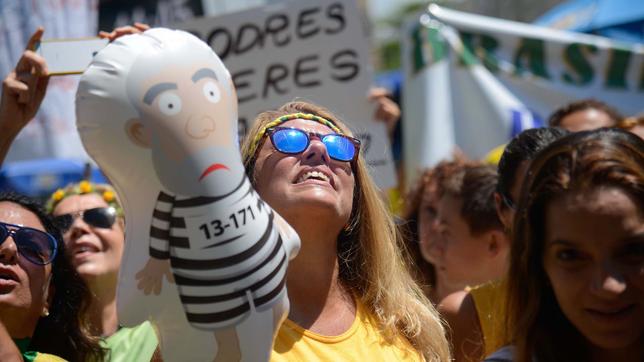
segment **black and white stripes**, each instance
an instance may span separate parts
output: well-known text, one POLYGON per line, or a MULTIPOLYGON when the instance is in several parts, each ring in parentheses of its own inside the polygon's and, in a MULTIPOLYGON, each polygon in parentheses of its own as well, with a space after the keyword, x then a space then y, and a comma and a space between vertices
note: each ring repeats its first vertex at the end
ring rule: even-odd
POLYGON ((274 221, 273 211, 259 198, 245 176, 233 191, 220 197, 187 197, 173 196, 163 192, 159 194, 153 215, 150 231, 150 256, 159 259, 169 259, 182 303, 188 320, 195 328, 209 330, 219 329, 240 323, 253 309, 264 310, 270 308, 285 292, 285 275, 288 258, 287 252, 274 221))

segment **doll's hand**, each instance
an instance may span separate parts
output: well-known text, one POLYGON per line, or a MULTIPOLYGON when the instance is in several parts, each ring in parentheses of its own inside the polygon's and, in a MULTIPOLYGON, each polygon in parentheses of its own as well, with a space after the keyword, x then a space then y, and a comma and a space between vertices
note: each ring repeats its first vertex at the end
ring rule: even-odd
POLYGON ((171 283, 174 283, 174 279, 170 267, 170 261, 167 259, 163 260, 154 258, 150 258, 142 270, 136 274, 136 278, 138 281, 137 288, 143 291, 145 295, 149 295, 152 291, 156 295, 160 294, 162 286, 163 276, 171 283))

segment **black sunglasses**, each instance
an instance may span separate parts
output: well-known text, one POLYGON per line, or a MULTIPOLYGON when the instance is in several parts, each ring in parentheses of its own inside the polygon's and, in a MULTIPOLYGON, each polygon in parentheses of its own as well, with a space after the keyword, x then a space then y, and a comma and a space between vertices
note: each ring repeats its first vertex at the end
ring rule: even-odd
POLYGON ((0 222, 0 245, 6 241, 10 235, 13 239, 19 253, 32 263, 39 265, 45 265, 51 263, 54 259, 57 253, 57 243, 55 238, 50 234, 43 231, 28 227, 0 222))
POLYGON ((61 229, 63 233, 69 230, 77 217, 81 216, 83 221, 91 227, 104 228, 111 228, 116 220, 117 212, 114 207, 100 207, 80 211, 73 213, 60 215, 55 217, 56 222, 61 229))

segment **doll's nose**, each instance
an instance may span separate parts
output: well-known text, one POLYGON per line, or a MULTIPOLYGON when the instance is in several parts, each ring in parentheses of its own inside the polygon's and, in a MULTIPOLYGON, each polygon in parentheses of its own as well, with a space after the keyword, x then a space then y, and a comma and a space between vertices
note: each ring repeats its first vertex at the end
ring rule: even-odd
POLYGON ((203 116, 194 116, 190 117, 186 125, 186 134, 193 138, 198 139, 202 139, 207 137, 215 131, 215 123, 213 119, 209 116, 203 116))

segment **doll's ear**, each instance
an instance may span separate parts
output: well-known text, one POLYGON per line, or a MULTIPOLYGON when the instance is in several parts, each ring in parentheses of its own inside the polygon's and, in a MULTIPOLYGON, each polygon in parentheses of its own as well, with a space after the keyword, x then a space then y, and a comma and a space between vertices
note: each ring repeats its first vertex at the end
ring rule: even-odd
POLYGON ((139 119, 134 118, 127 121, 125 125, 125 131, 131 141, 136 145, 140 147, 146 148, 150 148, 151 142, 151 138, 150 131, 141 123, 139 119))

